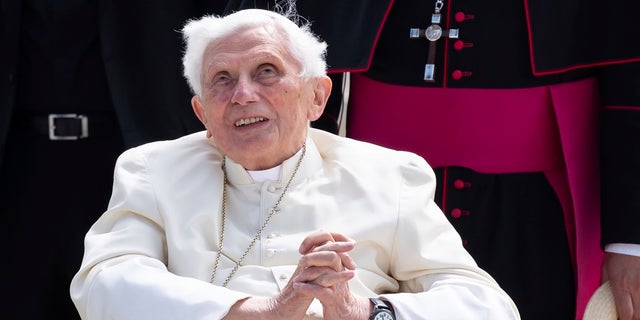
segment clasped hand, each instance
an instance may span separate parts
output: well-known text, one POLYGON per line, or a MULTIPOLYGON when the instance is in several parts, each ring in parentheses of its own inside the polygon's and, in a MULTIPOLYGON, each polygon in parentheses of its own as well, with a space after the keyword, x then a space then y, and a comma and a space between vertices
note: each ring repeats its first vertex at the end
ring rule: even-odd
POLYGON ((300 246, 299 250, 302 255, 297 269, 292 278, 293 290, 298 294, 315 298, 322 302, 324 319, 367 319, 369 308, 369 303, 367 298, 353 296, 347 282, 354 277, 356 265, 348 253, 356 246, 355 241, 341 234, 323 231, 317 231, 305 238, 300 246))
POLYGON ((340 233, 330 232, 320 230, 312 233, 303 240, 299 248, 301 256, 297 267, 290 280, 279 294, 270 298, 250 298, 240 301, 233 306, 225 319, 302 319, 314 298, 318 300, 323 306, 323 318, 328 320, 335 319, 368 319, 370 312, 370 304, 368 298, 355 296, 350 291, 348 281, 355 277, 355 263, 348 253, 355 248, 355 241, 340 233))

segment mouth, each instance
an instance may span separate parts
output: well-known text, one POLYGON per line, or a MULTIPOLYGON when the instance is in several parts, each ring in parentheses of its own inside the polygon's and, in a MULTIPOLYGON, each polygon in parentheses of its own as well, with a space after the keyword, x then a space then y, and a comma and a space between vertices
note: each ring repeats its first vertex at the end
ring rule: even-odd
POLYGON ((240 127, 256 123, 266 121, 267 119, 263 117, 250 117, 252 118, 247 118, 241 119, 235 122, 235 127, 240 127))

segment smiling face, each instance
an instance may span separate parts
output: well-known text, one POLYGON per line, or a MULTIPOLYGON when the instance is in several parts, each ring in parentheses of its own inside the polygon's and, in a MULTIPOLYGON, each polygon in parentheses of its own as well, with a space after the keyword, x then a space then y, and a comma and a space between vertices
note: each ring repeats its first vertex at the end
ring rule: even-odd
POLYGON ((234 33, 208 46, 203 56, 202 83, 202 95, 193 97, 192 104, 195 113, 207 129, 207 135, 212 136, 217 147, 227 156, 250 170, 257 170, 270 168, 280 164, 300 149, 305 141, 310 121, 316 120, 322 113, 331 89, 331 81, 327 76, 305 80, 298 76, 300 67, 285 48, 285 42, 272 27, 251 27, 234 33))

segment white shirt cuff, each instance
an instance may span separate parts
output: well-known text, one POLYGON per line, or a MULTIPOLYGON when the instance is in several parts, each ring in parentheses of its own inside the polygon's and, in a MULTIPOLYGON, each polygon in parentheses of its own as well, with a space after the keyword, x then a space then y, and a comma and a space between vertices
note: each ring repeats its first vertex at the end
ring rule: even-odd
POLYGON ((604 249, 606 252, 622 254, 637 256, 640 256, 640 244, 618 243, 613 243, 611 244, 607 244, 604 249))

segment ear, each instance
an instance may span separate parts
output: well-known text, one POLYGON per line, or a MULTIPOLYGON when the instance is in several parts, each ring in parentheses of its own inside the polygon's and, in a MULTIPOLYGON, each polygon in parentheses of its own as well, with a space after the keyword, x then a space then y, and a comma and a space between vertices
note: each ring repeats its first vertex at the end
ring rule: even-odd
POLYGON ((327 76, 323 76, 315 78, 314 83, 314 90, 313 105, 309 108, 308 115, 309 121, 314 121, 321 117, 331 92, 332 84, 331 79, 327 76))
POLYGON ((204 107, 201 102, 198 96, 194 95, 191 100, 191 104, 194 112, 198 119, 205 125, 206 125, 206 119, 204 109, 204 107))
POLYGON ((191 102, 193 110, 195 114, 200 121, 205 127, 207 131, 206 135, 208 139, 212 136, 210 131, 209 130, 206 125, 207 124, 207 120, 205 114, 204 107, 202 103, 197 95, 196 95, 192 97, 191 102))

